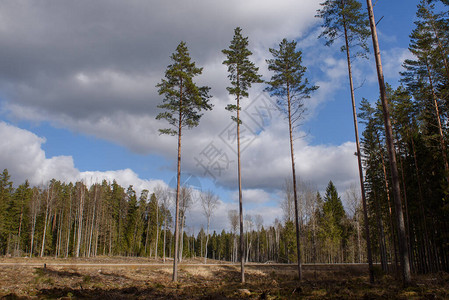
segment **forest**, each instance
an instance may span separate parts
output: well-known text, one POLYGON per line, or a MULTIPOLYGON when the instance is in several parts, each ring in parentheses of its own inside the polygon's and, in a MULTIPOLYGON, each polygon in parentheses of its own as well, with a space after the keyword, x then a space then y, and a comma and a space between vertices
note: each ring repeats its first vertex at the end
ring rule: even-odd
MULTIPOLYGON (((161 133, 178 136, 178 185, 175 189, 159 186, 152 191, 144 190, 138 195, 132 186, 125 187, 106 181, 89 185, 84 182, 64 182, 54 179, 45 185, 32 186, 27 182, 12 182, 7 168, 0 174, 0 254, 6 256, 68 258, 107 256, 147 257, 178 262, 188 258, 200 258, 242 263, 242 283, 244 262, 298 263, 301 280, 301 264, 326 263, 379 263, 382 272, 396 274, 399 269, 407 282, 407 265, 412 274, 449 272, 449 160, 448 156, 449 76, 449 28, 448 1, 422 0, 417 8, 415 27, 410 36, 409 49, 414 58, 404 60, 400 83, 383 83, 383 76, 379 76, 380 98, 363 99, 356 111, 354 103, 354 121, 358 143, 357 124, 362 128, 356 156, 359 160, 362 186, 352 186, 342 198, 333 182, 329 181, 324 194, 296 179, 292 132, 303 111, 304 102, 318 87, 308 82, 296 42, 283 40, 277 49, 269 49, 274 58, 267 59, 269 68, 274 74, 270 81, 265 82, 267 92, 274 97, 289 121, 293 180, 286 180, 282 188, 283 198, 280 203, 283 213, 273 224, 265 224, 261 215, 243 215, 240 173, 240 148, 238 148, 239 210, 228 210, 228 227, 219 232, 209 230, 214 210, 219 200, 213 191, 198 191, 180 184, 181 162, 181 129, 192 129, 198 125, 203 111, 211 110, 209 87, 196 87, 192 78, 202 72, 190 59, 186 44, 181 42, 171 58, 172 62, 158 87, 165 100, 158 108, 165 110, 156 118, 168 121, 173 129, 160 129, 161 133), (205 226, 197 234, 186 229, 188 212, 192 205, 203 206, 205 226)), ((351 72, 351 57, 368 55, 367 39, 372 37, 367 14, 361 12, 361 4, 356 0, 338 1, 324 1, 316 16, 324 20, 322 37, 329 44, 342 42, 342 51, 347 54, 351 93, 354 99, 351 72)), ((248 38, 243 36, 241 28, 236 28, 229 49, 223 50, 231 84, 227 91, 236 99, 236 104, 225 108, 237 115, 232 117, 239 129, 241 103, 251 85, 263 83, 257 67, 249 59, 248 38)))
MULTIPOLYGON (((6 169, 1 176, 1 188, 3 205, 1 245, 2 255, 14 256, 91 257, 101 255, 116 256, 139 256, 163 259, 173 257, 173 222, 172 211, 175 192, 167 188, 157 187, 155 192, 151 194, 145 189, 138 196, 131 186, 126 189, 114 182, 110 184, 105 182, 88 187, 82 182, 65 184, 55 180, 51 181, 47 187, 31 187, 26 183, 19 185, 15 190, 6 169)), ((366 258, 361 230, 360 204, 355 193, 353 197, 353 217, 348 217, 343 208, 341 200, 334 185, 331 181, 323 198, 316 192, 309 190, 304 194, 304 210, 301 210, 301 235, 304 261, 308 263, 317 262, 333 263, 344 262, 364 262, 366 258)), ((296 261, 296 249, 294 225, 294 212, 291 186, 286 189, 286 197, 282 204, 285 212, 276 223, 264 228, 262 216, 245 215, 245 260, 251 262, 275 262, 288 263, 296 261)), ((238 214, 236 210, 231 210, 227 213, 231 230, 211 233, 206 237, 206 228, 202 228, 197 235, 189 234, 184 230, 181 241, 182 258, 205 257, 218 260, 237 261, 237 240, 238 214)), ((191 188, 183 188, 181 193, 180 222, 184 226, 187 212, 191 204, 200 205, 201 199, 193 200, 194 194, 191 188)))

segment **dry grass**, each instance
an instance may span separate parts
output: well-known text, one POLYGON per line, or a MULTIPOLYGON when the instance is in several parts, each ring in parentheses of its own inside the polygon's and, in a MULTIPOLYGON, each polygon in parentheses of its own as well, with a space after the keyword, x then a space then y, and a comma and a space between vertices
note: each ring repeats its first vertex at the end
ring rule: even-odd
MULTIPOLYGON (((0 265, 0 297, 6 299, 161 299, 343 299, 449 299, 449 276, 446 272, 424 276, 415 276, 413 286, 406 288, 389 275, 380 276, 374 285, 369 285, 365 266, 334 265, 330 266, 304 266, 304 280, 298 284, 296 266, 262 265, 246 265, 246 284, 240 284, 240 270, 238 265, 201 265, 202 260, 187 261, 179 266, 179 283, 171 282, 172 266, 170 262, 160 266, 161 261, 157 261, 139 258, 101 257, 88 259, 38 259, 10 258, 0 259, 0 263, 11 263, 16 265, 0 265), (123 264, 119 266, 110 264, 123 264)), ((208 261, 208 263, 220 263, 215 261, 208 261)))

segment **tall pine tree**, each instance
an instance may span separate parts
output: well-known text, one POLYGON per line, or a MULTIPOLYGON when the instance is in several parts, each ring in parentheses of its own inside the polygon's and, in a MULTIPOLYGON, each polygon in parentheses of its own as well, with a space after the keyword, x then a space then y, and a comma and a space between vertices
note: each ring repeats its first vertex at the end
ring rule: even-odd
POLYGON ((199 68, 192 62, 185 42, 180 42, 174 54, 170 57, 173 63, 166 68, 165 77, 157 86, 159 95, 164 95, 164 99, 162 104, 157 106, 165 111, 157 115, 156 119, 165 119, 170 124, 172 128, 164 129, 160 129, 160 134, 178 135, 177 174, 177 187, 176 200, 175 223, 175 248, 173 270, 173 281, 177 281, 177 272, 179 240, 179 204, 181 173, 181 140, 183 128, 192 128, 199 125, 202 110, 210 110, 213 106, 209 103, 210 97, 209 92, 210 88, 206 86, 198 87, 192 79, 202 73, 202 68, 199 68))
POLYGON ((306 67, 302 66, 302 52, 296 49, 296 41, 288 42, 285 38, 279 45, 279 50, 275 49, 268 49, 274 58, 267 60, 269 70, 275 72, 270 81, 267 82, 268 86, 265 90, 269 92, 271 96, 276 97, 278 105, 283 111, 287 115, 289 127, 289 135, 292 173, 293 191, 295 211, 296 241, 299 281, 302 278, 301 271, 300 233, 298 211, 298 202, 296 176, 294 152, 293 139, 294 130, 298 120, 301 119, 304 111, 304 99, 310 98, 310 94, 319 87, 310 85, 307 78, 305 78, 306 67))
POLYGON ((351 62, 351 49, 356 48, 356 56, 364 56, 369 49, 366 41, 370 34, 367 14, 362 12, 362 6, 360 2, 356 0, 328 0, 321 3, 322 9, 318 10, 317 17, 323 18, 324 22, 322 26, 324 30, 319 37, 325 37, 327 41, 326 45, 332 45, 343 33, 344 37, 344 44, 340 49, 346 52, 351 99, 358 161, 360 185, 365 223, 365 231, 367 243, 367 253, 369 266, 370 282, 374 284, 374 276, 372 260, 371 248, 366 200, 360 149, 359 135, 353 81, 351 62))
POLYGON ((236 100, 236 104, 231 104, 226 107, 226 109, 232 112, 236 111, 236 117, 232 116, 232 118, 237 124, 237 144, 238 166, 239 207, 240 219, 240 248, 239 248, 241 263, 241 282, 245 283, 244 268, 244 255, 243 220, 242 194, 241 173, 240 146, 240 126, 241 122, 240 117, 240 112, 241 108, 240 103, 241 99, 249 96, 248 90, 254 82, 255 83, 261 82, 260 75, 257 74, 258 70, 254 63, 249 60, 249 56, 253 53, 248 48, 248 37, 242 37, 241 28, 237 27, 234 32, 234 35, 229 48, 221 51, 226 55, 226 60, 223 61, 223 64, 227 65, 229 74, 228 77, 231 81, 231 87, 226 88, 230 95, 234 95, 236 100))

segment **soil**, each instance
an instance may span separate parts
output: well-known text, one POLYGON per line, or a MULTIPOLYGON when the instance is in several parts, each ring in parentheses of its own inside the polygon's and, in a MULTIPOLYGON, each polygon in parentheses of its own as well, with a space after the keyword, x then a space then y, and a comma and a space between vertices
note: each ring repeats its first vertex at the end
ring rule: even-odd
POLYGON ((172 281, 172 261, 153 260, 141 258, 115 257, 98 257, 78 259, 24 258, 0 258, 0 299, 186 299, 449 299, 449 273, 439 273, 412 277, 414 281, 411 286, 405 287, 391 275, 382 274, 376 269, 376 284, 369 284, 366 265, 303 265, 303 281, 298 281, 296 265, 264 264, 249 264, 245 266, 246 284, 240 283, 240 265, 209 260, 207 265, 203 265, 203 259, 183 261, 179 266, 177 283, 172 281))

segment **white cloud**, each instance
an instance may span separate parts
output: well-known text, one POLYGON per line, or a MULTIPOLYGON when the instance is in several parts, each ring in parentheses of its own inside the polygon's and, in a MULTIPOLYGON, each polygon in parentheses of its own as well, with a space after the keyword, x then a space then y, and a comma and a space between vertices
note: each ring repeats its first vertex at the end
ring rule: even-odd
POLYGON ((402 66, 403 62, 407 59, 411 59, 414 57, 409 50, 404 48, 400 48, 396 47, 382 52, 382 60, 383 58, 382 64, 385 76, 387 80, 392 80, 396 81, 399 76, 399 72, 404 71, 402 66))
MULTIPOLYGON (((242 192, 242 199, 244 199, 245 203, 248 204, 264 204, 271 200, 271 198, 270 194, 265 191, 261 189, 244 189, 242 192)), ((232 199, 236 202, 238 202, 239 198, 239 196, 238 191, 235 191, 232 195, 232 199)))
POLYGON ((11 125, 4 122, 0 122, 0 134, 6 142, 0 144, 0 166, 7 169, 11 175, 12 179, 15 184, 20 184, 27 180, 33 185, 44 185, 49 182, 52 178, 66 182, 70 182, 83 181, 89 185, 95 182, 100 182, 104 180, 111 182, 114 180, 125 188, 132 184, 139 194, 141 190, 146 189, 152 191, 156 185, 166 185, 162 180, 151 180, 141 179, 136 173, 129 169, 102 172, 96 171, 81 172, 75 168, 72 156, 59 156, 47 158, 45 152, 42 148, 42 144, 45 143, 45 139, 37 136, 31 132, 11 125))

